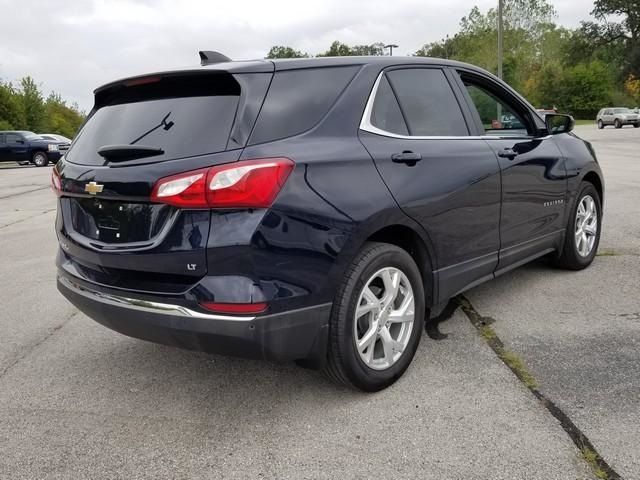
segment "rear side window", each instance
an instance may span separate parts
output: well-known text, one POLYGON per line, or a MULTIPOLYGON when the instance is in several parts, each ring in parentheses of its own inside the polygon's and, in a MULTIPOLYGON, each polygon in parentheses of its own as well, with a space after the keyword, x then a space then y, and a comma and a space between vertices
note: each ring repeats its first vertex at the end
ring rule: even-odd
POLYGON ((142 145, 164 149, 164 155, 151 157, 153 162, 162 161, 225 151, 240 97, 240 86, 229 73, 217 73, 189 77, 173 77, 153 80, 138 85, 120 86, 96 94, 96 107, 76 138, 73 146, 66 155, 67 161, 87 165, 104 165, 106 160, 96 153, 101 147, 109 145, 142 145))
POLYGON ((288 70, 276 72, 249 142, 251 145, 285 138, 305 132, 313 127, 326 115, 337 99, 353 78, 359 67, 355 66, 347 67, 323 68, 315 68, 296 70, 288 70))
POLYGON ((387 73, 390 84, 396 95, 408 129, 411 136, 465 136, 469 134, 463 115, 452 90, 442 70, 438 69, 414 68, 415 69, 394 70, 387 73))

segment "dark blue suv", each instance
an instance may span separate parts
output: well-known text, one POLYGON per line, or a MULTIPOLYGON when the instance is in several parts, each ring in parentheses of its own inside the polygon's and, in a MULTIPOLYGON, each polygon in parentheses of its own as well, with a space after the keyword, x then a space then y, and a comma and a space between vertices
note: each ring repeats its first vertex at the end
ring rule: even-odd
POLYGON ((36 166, 41 167, 46 166, 50 163, 56 163, 63 155, 59 147, 62 142, 45 139, 34 133, 29 131, 0 131, 0 161, 12 161, 28 163, 32 163, 36 166))
POLYGON ((431 58, 361 57, 231 62, 214 53, 202 53, 202 67, 127 78, 96 89, 94 108, 64 159, 55 167, 52 179, 58 202, 58 289, 80 310, 107 327, 134 337, 202 351, 300 363, 322 369, 336 380, 367 391, 380 390, 397 380, 411 363, 431 308, 470 288, 543 255, 565 268, 580 269, 591 264, 599 244, 604 182, 591 145, 574 135, 572 117, 548 114, 544 121, 530 104, 495 76, 470 65, 431 58))

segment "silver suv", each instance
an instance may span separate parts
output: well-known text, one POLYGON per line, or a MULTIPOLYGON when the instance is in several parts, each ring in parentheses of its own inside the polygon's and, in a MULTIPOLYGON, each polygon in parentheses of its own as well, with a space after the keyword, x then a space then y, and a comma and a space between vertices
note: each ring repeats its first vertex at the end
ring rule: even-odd
POLYGON ((640 128, 640 116, 638 113, 626 108, 606 108, 599 111, 596 120, 599 129, 603 129, 606 125, 613 125, 617 128, 621 128, 625 125, 632 125, 636 128, 640 128))

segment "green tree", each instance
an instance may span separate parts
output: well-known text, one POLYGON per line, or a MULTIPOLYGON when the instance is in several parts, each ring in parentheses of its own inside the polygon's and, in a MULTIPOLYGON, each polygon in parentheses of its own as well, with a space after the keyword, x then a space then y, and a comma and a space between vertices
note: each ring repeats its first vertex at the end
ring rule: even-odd
POLYGON ((292 48, 287 46, 273 46, 269 51, 266 57, 268 59, 296 58, 305 58, 309 56, 308 54, 298 50, 292 48))
POLYGON ((30 130, 39 133, 57 133, 69 137, 73 137, 84 120, 85 116, 76 105, 68 105, 59 94, 52 93, 44 100, 40 89, 34 79, 30 77, 24 77, 20 82, 20 88, 16 88, 10 83, 0 82, 0 130, 30 130))
POLYGON ((640 2, 636 0, 596 0, 592 14, 596 21, 583 22, 581 29, 583 34, 595 49, 612 46, 624 51, 623 63, 621 71, 621 77, 625 77, 629 74, 640 75, 640 2), (610 20, 610 16, 614 16, 614 20, 610 20))
POLYGON ((10 83, 4 83, 0 82, 0 130, 8 130, 20 128, 26 123, 24 108, 19 96, 19 94, 10 83))
POLYGON ((351 48, 346 44, 342 43, 338 41, 334 41, 326 52, 318 54, 319 57, 347 56, 351 56, 351 48))
POLYGON ((384 43, 378 42, 368 45, 356 45, 352 47, 338 41, 334 41, 326 52, 318 54, 319 57, 348 56, 379 56, 384 55, 384 43))
POLYGON ((614 84, 611 71, 607 65, 597 60, 586 63, 581 63, 567 69, 563 69, 558 78, 558 82, 555 86, 557 102, 560 108, 578 118, 594 118, 598 111, 602 106, 610 104, 614 93, 614 84))
MULTIPOLYGON (((545 0, 505 0, 504 23, 505 48, 503 66, 505 80, 517 89, 522 90, 531 73, 540 67, 546 57, 545 50, 548 44, 545 40, 559 35, 556 26, 552 23, 556 10, 545 0)), ((426 45, 415 53, 415 55, 441 57, 459 60, 474 64, 493 72, 497 72, 497 11, 494 7, 484 13, 477 7, 473 7, 468 15, 461 19, 459 32, 451 37, 426 45)), ((558 42, 554 40, 553 45, 557 47, 558 42)))
POLYGON ((52 92, 47 99, 44 105, 44 119, 42 131, 57 133, 72 138, 75 134, 84 120, 84 115, 78 111, 78 107, 69 107, 60 95, 52 92))
POLYGON ((39 87, 32 77, 28 76, 20 79, 20 99, 21 99, 25 114, 25 120, 24 129, 36 132, 41 131, 44 119, 44 99, 39 87))
POLYGON ((377 42, 370 45, 356 45, 351 47, 351 51, 350 55, 357 56, 381 56, 385 54, 384 49, 384 43, 380 42, 377 42))

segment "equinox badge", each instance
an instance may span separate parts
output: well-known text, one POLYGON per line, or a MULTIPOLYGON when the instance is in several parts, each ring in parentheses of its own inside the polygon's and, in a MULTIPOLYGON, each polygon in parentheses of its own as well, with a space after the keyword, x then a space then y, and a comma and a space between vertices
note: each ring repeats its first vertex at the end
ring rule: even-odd
POLYGON ((85 185, 84 191, 94 195, 97 193, 101 193, 103 190, 104 185, 97 184, 96 182, 92 181, 85 185))

